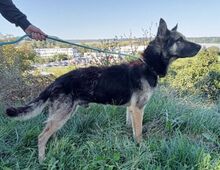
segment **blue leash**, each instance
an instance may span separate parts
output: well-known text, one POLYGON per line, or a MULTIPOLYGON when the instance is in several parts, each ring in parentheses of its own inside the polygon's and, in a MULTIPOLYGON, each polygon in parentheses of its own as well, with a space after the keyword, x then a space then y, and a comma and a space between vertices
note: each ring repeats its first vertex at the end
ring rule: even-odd
POLYGON ((16 44, 21 41, 27 37, 29 36, 27 35, 25 35, 13 41, 5 42, 0 42, 0 46, 9 45, 16 44))
MULTIPOLYGON (((75 43, 74 43, 67 41, 57 38, 56 38, 52 36, 47 36, 47 40, 48 39, 59 42, 75 46, 83 48, 88 49, 102 53, 109 54, 117 55, 122 56, 128 56, 136 58, 140 58, 135 56, 131 55, 122 53, 119 53, 107 50, 103 50, 99 48, 96 48, 88 46, 75 43)), ((0 47, 2 46, 16 44, 28 37, 30 36, 27 35, 25 35, 13 41, 5 42, 0 42, 0 47)))

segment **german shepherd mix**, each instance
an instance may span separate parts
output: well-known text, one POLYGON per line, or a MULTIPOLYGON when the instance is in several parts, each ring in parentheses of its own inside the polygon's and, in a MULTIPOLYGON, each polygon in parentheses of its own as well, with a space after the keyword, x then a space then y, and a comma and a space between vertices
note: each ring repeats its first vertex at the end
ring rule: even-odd
POLYGON ((59 129, 60 129, 75 112, 78 105, 87 105, 90 103, 95 103, 117 105, 123 105, 127 106, 126 124, 132 125, 134 138, 136 139, 137 143, 141 143, 142 133, 142 123, 145 105, 150 98, 158 82, 158 77, 164 77, 167 73, 168 65, 174 60, 180 58, 191 57, 197 54, 201 47, 200 45, 187 41, 183 35, 177 31, 177 25, 172 30, 168 30, 166 23, 162 18, 160 21, 157 35, 153 41, 152 40, 144 51, 143 56, 135 62, 128 63, 106 67, 90 67, 77 69, 65 74, 58 78, 51 84, 35 99, 23 107, 13 108, 7 108, 6 113, 9 117, 27 119, 34 117, 41 113, 47 105, 49 109, 49 117, 46 122, 46 126, 42 133, 38 136, 39 161, 43 161, 45 157, 45 150, 48 139, 59 129))

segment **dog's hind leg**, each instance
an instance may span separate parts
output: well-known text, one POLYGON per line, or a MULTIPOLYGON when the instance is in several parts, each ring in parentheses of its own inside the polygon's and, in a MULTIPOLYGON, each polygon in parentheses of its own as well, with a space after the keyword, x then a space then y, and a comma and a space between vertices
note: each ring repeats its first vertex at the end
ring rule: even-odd
POLYGON ((72 111, 75 111, 76 109, 77 104, 73 102, 71 98, 69 97, 61 97, 54 101, 50 109, 49 108, 49 112, 54 112, 49 114, 50 116, 47 121, 47 123, 43 131, 39 136, 38 138, 38 142, 39 162, 41 162, 44 160, 45 156, 45 151, 47 142, 51 136, 61 128, 67 121, 71 116, 72 111))

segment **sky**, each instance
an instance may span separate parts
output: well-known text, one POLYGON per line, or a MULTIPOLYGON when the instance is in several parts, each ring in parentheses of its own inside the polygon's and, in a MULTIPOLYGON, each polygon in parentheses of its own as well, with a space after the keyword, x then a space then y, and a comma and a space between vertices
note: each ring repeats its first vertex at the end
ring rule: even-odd
MULTIPOLYGON (((27 15, 29 22, 43 30, 46 34, 56 36, 65 39, 101 39, 119 37, 129 37, 130 33, 136 37, 142 37, 145 29, 153 33, 152 34, 156 35, 157 25, 160 18, 165 19, 170 29, 178 23, 178 31, 188 37, 215 36, 220 36, 220 0, 138 0, 12 0, 23 13, 27 15)), ((24 33, 20 28, 8 22, 0 14, 0 33, 7 34, 11 34, 15 36, 23 35, 24 33)))

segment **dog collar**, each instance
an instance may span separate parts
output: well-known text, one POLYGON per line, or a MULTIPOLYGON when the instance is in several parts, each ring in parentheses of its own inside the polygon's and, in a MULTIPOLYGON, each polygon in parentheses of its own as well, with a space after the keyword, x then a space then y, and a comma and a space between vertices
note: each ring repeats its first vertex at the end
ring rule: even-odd
POLYGON ((138 59, 145 64, 148 64, 141 58, 138 59))
POLYGON ((139 58, 140 61, 146 65, 147 65, 148 68, 151 72, 157 76, 158 76, 157 72, 146 62, 141 58, 139 58))

